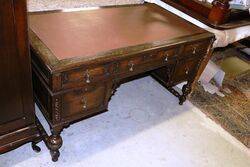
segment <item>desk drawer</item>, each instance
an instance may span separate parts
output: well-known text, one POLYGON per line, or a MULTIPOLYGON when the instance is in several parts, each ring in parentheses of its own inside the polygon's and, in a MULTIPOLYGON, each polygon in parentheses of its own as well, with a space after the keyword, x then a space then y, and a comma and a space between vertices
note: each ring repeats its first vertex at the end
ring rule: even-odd
POLYGON ((198 42, 187 44, 185 46, 183 51, 183 55, 198 55, 206 53, 208 46, 210 43, 210 41, 201 41, 203 42, 198 42))
POLYGON ((195 74, 193 74, 193 73, 197 66, 199 62, 200 58, 198 57, 190 57, 192 58, 185 59, 181 59, 176 65, 174 72, 172 76, 172 82, 176 84, 177 84, 183 81, 187 81, 189 77, 190 77, 195 74))
POLYGON ((94 112, 95 111, 99 111, 97 109, 101 108, 106 105, 106 100, 107 94, 110 90, 110 88, 105 84, 103 84, 99 86, 94 86, 87 88, 87 87, 71 91, 62 95, 62 119, 67 119, 67 118, 76 116, 79 118, 78 114, 82 116, 80 117, 85 117, 94 113, 94 112), (96 110, 92 111, 94 110, 92 109, 96 109, 96 110))
POLYGON ((132 73, 130 74, 138 73, 142 71, 146 72, 147 71, 157 68, 161 67, 161 66, 165 65, 170 62, 174 61, 176 58, 177 53, 178 49, 167 49, 169 50, 161 51, 156 51, 144 53, 140 55, 136 56, 116 62, 113 68, 113 73, 123 74, 127 74, 132 73))
POLYGON ((176 57, 177 55, 178 50, 180 49, 177 48, 173 48, 175 49, 170 49, 156 52, 146 53, 142 56, 143 62, 144 63, 148 63, 148 62, 150 63, 152 61, 160 61, 165 63, 168 60, 170 60, 176 57))
POLYGON ((62 87, 63 89, 75 87, 78 87, 91 84, 97 81, 103 80, 104 79, 109 75, 108 68, 109 68, 108 65, 99 65, 101 66, 92 67, 85 69, 78 69, 62 73, 62 87))

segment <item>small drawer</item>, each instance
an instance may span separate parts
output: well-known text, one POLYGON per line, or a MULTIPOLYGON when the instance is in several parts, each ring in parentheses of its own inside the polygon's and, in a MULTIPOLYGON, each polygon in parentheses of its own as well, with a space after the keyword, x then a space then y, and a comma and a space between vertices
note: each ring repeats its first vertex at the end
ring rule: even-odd
POLYGON ((109 75, 109 69, 108 65, 99 65, 101 66, 91 68, 75 70, 70 71, 62 74, 62 86, 65 90, 65 88, 69 88, 79 86, 87 85, 92 83, 103 79, 109 75))
POLYGON ((183 59, 178 62, 176 66, 175 70, 173 74, 172 81, 173 79, 173 83, 177 83, 176 84, 183 81, 187 81, 189 77, 190 77, 195 74, 193 74, 193 73, 199 61, 199 57, 192 57, 194 58, 183 59))
POLYGON ((169 60, 170 60, 175 57, 178 50, 179 49, 174 48, 176 49, 171 49, 155 52, 147 53, 143 55, 143 63, 145 63, 153 61, 159 61, 163 62, 163 63, 168 61, 169 60))
POLYGON ((87 89, 87 88, 78 89, 64 94, 62 96, 62 117, 65 118, 76 115, 80 114, 84 116, 88 116, 90 114, 94 114, 89 112, 92 109, 100 108, 105 105, 105 99, 107 90, 108 91, 106 86, 104 85, 100 85, 102 86, 95 86, 87 89))
POLYGON ((209 45, 209 41, 201 41, 203 42, 199 42, 188 44, 184 47, 183 54, 185 55, 189 54, 187 55, 195 55, 199 54, 204 53, 207 51, 209 45))
POLYGON ((144 71, 144 72, 150 70, 161 67, 162 66, 169 62, 171 62, 175 57, 178 49, 168 49, 170 50, 162 51, 157 51, 144 53, 140 55, 136 55, 136 56, 131 58, 119 61, 116 63, 114 63, 114 65, 113 69, 114 73, 122 74, 131 72, 129 73, 144 71))
POLYGON ((123 60, 119 62, 119 73, 133 72, 137 68, 140 63, 141 65, 143 60, 141 56, 137 56, 129 59, 127 59, 123 60))

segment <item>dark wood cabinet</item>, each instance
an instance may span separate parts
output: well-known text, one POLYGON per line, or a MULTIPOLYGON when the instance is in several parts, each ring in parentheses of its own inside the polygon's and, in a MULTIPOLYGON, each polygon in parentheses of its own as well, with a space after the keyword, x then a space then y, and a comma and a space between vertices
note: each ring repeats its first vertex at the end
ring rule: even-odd
MULTIPOLYGON (((1 0, 0 3, 0 153, 6 152, 21 145, 30 141, 40 141, 40 135, 35 120, 34 104, 33 99, 31 76, 31 62, 29 53, 27 29, 27 21, 26 0, 1 0)), ((38 148, 35 145, 34 148, 38 148)))

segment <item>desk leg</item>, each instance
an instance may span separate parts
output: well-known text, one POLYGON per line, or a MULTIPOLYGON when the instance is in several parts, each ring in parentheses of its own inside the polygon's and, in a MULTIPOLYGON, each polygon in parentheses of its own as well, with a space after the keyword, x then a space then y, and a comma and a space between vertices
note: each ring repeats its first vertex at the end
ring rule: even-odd
POLYGON ((41 148, 38 146, 37 145, 38 143, 42 141, 43 140, 36 140, 38 141, 33 141, 31 144, 33 150, 37 153, 41 151, 41 148))
POLYGON ((186 100, 187 96, 191 93, 192 87, 190 83, 185 84, 182 88, 182 95, 179 96, 179 104, 182 105, 186 100))
MULTIPOLYGON (((187 81, 189 82, 183 86, 182 89, 182 94, 181 94, 177 91, 171 86, 168 85, 170 85, 168 80, 167 80, 160 75, 154 72, 150 74, 154 78, 163 86, 175 96, 179 99, 179 104, 182 105, 186 100, 188 95, 191 93, 192 89, 192 85, 194 81, 195 80, 191 81, 187 81)), ((167 71, 166 72, 167 74, 167 71)))
POLYGON ((62 127, 58 127, 60 128, 53 128, 52 131, 52 135, 48 137, 48 147, 50 150, 51 155, 52 157, 52 161, 56 162, 58 159, 60 155, 59 149, 60 149, 63 143, 62 139, 60 135, 61 131, 62 131, 62 127))

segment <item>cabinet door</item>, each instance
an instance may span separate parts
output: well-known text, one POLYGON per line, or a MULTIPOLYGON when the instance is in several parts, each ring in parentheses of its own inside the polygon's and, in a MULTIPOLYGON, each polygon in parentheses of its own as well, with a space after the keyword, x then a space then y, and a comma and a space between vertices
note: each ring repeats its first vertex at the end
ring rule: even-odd
POLYGON ((0 3, 0 135, 7 133, 26 126, 34 121, 34 107, 32 94, 31 75, 30 58, 28 50, 27 22, 26 0, 1 0, 0 3))

